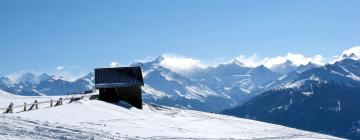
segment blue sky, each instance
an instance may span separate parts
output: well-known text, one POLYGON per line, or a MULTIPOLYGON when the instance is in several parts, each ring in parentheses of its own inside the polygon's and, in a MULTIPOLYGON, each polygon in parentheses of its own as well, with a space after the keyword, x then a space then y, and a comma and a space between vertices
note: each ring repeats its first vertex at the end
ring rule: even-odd
POLYGON ((1 0, 0 5, 0 45, 1 49, 0 62, 0 76, 20 71, 37 71, 48 72, 55 71, 59 65, 70 71, 77 73, 90 71, 95 67, 104 67, 115 61, 125 65, 137 60, 160 55, 164 53, 170 53, 198 59, 210 63, 220 60, 234 58, 243 55, 249 56, 255 53, 261 57, 274 57, 290 53, 300 53, 306 56, 313 56, 319 54, 328 57, 339 54, 344 50, 360 43, 360 1, 320 0, 296 0, 292 1, 286 0, 215 0, 143 0, 110 0, 104 1, 96 0, 1 0))

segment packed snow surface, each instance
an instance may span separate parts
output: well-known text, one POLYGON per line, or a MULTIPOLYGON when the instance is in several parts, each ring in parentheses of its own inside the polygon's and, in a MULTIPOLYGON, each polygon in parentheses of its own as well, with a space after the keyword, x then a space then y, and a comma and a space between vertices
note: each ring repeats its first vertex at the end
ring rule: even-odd
MULTIPOLYGON (((96 100, 92 100, 84 99, 70 104, 66 103, 62 106, 49 108, 45 106, 40 106, 40 109, 26 112, 22 112, 11 114, 4 114, 0 115, 0 139, 340 139, 334 137, 290 128, 282 126, 244 119, 221 115, 202 112, 155 105, 145 104, 143 110, 108 103, 96 100)), ((34 100, 35 97, 12 96, 4 92, 0 92, 0 103, 1 107, 14 99, 17 103, 34 100)), ((59 98, 48 96, 42 98, 43 100, 53 98, 59 98)))

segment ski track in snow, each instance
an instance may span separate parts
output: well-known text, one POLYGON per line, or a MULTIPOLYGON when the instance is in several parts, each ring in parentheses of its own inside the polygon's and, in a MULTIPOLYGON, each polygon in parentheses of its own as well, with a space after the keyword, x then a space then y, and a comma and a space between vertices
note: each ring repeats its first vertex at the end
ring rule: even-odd
POLYGON ((0 124, 1 122, 0 129, 1 129, 0 136, 1 139, 68 139, 72 140, 83 139, 116 139, 127 138, 119 136, 113 135, 108 133, 90 129, 83 128, 79 128, 75 126, 67 126, 63 124, 60 124, 44 122, 26 120, 16 117, 9 117, 5 115, 0 116, 1 119, 0 124))

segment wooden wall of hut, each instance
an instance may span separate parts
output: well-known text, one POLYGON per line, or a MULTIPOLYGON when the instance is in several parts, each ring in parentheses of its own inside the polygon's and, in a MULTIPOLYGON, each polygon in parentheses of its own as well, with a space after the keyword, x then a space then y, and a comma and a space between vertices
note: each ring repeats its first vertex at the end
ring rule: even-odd
POLYGON ((128 103, 137 108, 142 109, 142 100, 141 87, 126 87, 122 88, 107 88, 99 89, 99 99, 108 102, 116 103, 119 102, 121 100, 128 102, 128 103))

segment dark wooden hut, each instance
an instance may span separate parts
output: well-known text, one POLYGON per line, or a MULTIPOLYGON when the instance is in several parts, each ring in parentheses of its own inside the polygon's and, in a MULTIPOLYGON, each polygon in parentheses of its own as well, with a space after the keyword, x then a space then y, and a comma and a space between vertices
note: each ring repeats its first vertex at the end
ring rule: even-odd
POLYGON ((121 100, 125 101, 137 108, 142 109, 142 99, 141 88, 144 84, 141 69, 140 67, 118 67, 116 68, 103 68, 95 69, 95 86, 99 91, 99 99, 104 101, 117 103, 121 100))

